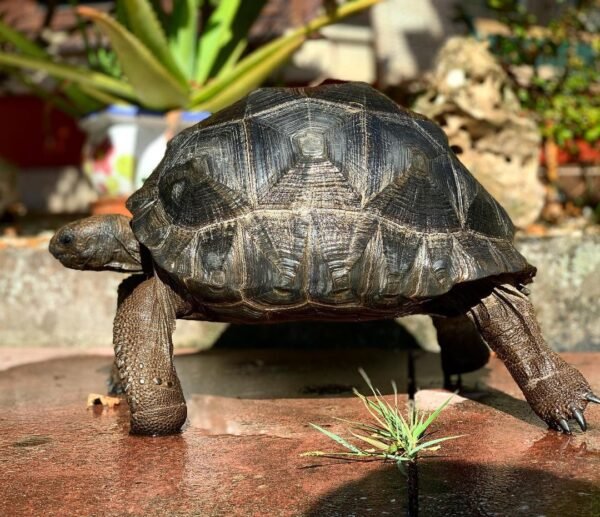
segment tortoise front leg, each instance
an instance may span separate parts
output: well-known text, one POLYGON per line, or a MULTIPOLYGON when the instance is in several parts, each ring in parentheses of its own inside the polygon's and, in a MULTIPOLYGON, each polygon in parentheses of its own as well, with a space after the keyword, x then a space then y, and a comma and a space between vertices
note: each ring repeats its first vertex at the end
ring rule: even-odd
POLYGON ((475 323, 484 339, 504 363, 524 394, 534 412, 552 428, 570 434, 568 420, 572 418, 578 422, 583 431, 587 426, 583 413, 589 401, 600 403, 600 399, 593 394, 588 383, 579 371, 565 362, 546 344, 535 316, 533 307, 527 297, 512 285, 506 284, 495 287, 491 294, 469 310, 468 315, 475 323))
POLYGON ((172 434, 178 432, 184 423, 187 415, 187 410, 181 387, 173 363, 172 333, 175 327, 176 316, 183 308, 183 301, 166 285, 155 276, 136 285, 133 280, 129 288, 125 287, 120 294, 120 301, 114 323, 113 336, 117 366, 123 389, 126 395, 131 413, 131 432, 135 434, 158 435, 172 434))
MULTIPOLYGON (((145 275, 133 275, 128 277, 119 284, 118 288, 117 309, 119 308, 126 298, 130 296, 135 288, 149 278, 145 275)), ((124 394, 124 385, 121 379, 118 366, 117 365, 117 358, 115 357, 107 383, 109 395, 119 395, 124 394)))

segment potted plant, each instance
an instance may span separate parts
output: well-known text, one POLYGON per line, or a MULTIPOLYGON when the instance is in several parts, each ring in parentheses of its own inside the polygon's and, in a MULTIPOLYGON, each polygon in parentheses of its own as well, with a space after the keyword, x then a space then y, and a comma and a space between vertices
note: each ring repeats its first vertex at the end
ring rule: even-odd
POLYGON ((0 64, 19 76, 40 95, 47 96, 62 109, 79 117, 89 136, 85 147, 84 166, 100 194, 110 197, 125 197, 137 188, 161 158, 167 140, 181 129, 236 101, 258 86, 277 68, 286 62, 311 33, 371 6, 380 0, 360 0, 348 1, 290 32, 246 54, 248 32, 266 1, 221 0, 212 10, 203 27, 199 27, 198 14, 203 0, 184 0, 173 2, 171 12, 167 12, 149 0, 117 0, 114 17, 88 6, 77 7, 76 11, 81 20, 82 37, 86 47, 86 63, 82 66, 57 61, 40 47, 0 21, 0 42, 10 43, 12 50, 0 52, 0 64), (59 95, 54 95, 33 82, 22 70, 41 70, 58 80, 59 95), (92 23, 110 43, 109 49, 88 45, 88 33, 83 24, 84 20, 92 23))

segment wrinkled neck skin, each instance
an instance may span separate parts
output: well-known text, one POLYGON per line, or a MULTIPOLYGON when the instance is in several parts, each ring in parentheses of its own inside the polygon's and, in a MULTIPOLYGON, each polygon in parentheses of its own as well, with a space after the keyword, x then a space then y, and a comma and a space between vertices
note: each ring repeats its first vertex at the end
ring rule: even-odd
POLYGON ((121 215, 98 215, 79 220, 64 226, 55 234, 50 243, 49 250, 64 266, 72 269, 101 271, 106 270, 122 272, 146 272, 151 275, 151 266, 149 271, 143 265, 141 246, 134 236, 130 226, 130 219, 121 215))

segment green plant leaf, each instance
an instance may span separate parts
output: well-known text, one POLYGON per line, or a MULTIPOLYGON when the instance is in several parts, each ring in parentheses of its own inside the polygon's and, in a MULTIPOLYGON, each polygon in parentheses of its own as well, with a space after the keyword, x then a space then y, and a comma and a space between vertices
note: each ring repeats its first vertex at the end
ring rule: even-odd
POLYGON ((365 407, 369 412, 374 419, 383 427, 385 427, 385 422, 380 417, 380 413, 377 411, 378 405, 372 402, 366 397, 356 390, 354 388, 353 393, 362 401, 365 407))
POLYGON ((362 451, 357 447, 347 441, 341 437, 315 424, 310 423, 311 426, 319 431, 337 443, 348 449, 356 454, 362 454, 362 451))
MULTIPOLYGON (((168 16, 164 9, 165 2, 162 0, 148 0, 160 23, 162 28, 163 32, 168 33, 168 16)), ((176 4, 180 3, 180 0, 175 0, 171 2, 172 6, 171 8, 174 9, 176 8, 176 4)), ((118 4, 119 0, 117 0, 118 4)))
POLYGON ((204 84, 208 78, 219 53, 219 52, 232 36, 232 32, 231 28, 237 12, 239 11, 242 4, 242 0, 221 0, 203 27, 202 35, 198 42, 197 55, 197 61, 195 75, 195 81, 199 84, 204 84))
MULTIPOLYGON (((69 99, 71 104, 65 102, 54 94, 43 89, 21 74, 19 78, 25 85, 37 95, 47 100, 55 105, 63 111, 73 116, 78 116, 99 109, 101 106, 94 100, 90 98, 78 89, 77 85, 69 84, 60 86, 65 96, 69 99)), ((25 56, 38 59, 51 61, 52 59, 45 50, 29 40, 22 34, 0 21, 0 42, 3 41, 10 43, 25 56)))
POLYGON ((75 105, 79 113, 79 117, 104 108, 108 103, 107 98, 118 99, 118 102, 123 102, 123 100, 119 99, 90 86, 74 84, 69 81, 65 81, 66 84, 59 84, 62 91, 69 101, 75 105))
POLYGON ((415 447, 411 452, 411 456, 414 457, 423 449, 427 449, 437 444, 441 443, 445 441, 460 438, 466 435, 456 435, 454 436, 444 437, 428 441, 420 444, 415 447))
POLYGON ((374 438, 369 437, 350 431, 353 436, 367 443, 376 448, 384 451, 388 451, 390 446, 374 438))
POLYGON ((165 34, 156 14, 148 0, 120 0, 126 10, 128 22, 134 35, 170 73, 170 74, 180 82, 184 89, 187 88, 187 78, 172 54, 165 34))
POLYGON ((251 27, 255 22, 267 1, 265 0, 253 0, 252 2, 242 1, 236 11, 229 28, 227 39, 222 44, 209 71, 208 78, 222 76, 221 69, 231 70, 235 65, 241 56, 247 45, 247 37, 251 27))
MULTIPOLYGON (((335 11, 316 18, 305 25, 261 47, 244 58, 228 73, 212 81, 191 95, 190 107, 197 109, 205 109, 203 102, 210 106, 207 101, 227 89, 247 74, 256 76, 259 74, 252 74, 253 70, 262 64, 260 77, 265 78, 278 66, 286 61, 304 41, 307 36, 323 27, 357 13, 379 2, 381 0, 356 0, 338 7, 335 11), (263 63, 270 58, 270 69, 263 63)), ((237 96, 233 95, 235 101, 252 89, 237 87, 237 91, 243 91, 242 95, 237 96)), ((222 101, 218 101, 210 104, 223 107, 228 97, 224 96, 222 101)), ((256 84, 256 81, 249 82, 249 84, 256 84)))
MULTIPOLYGON (((361 368, 360 372, 372 393, 374 400, 366 397, 354 388, 354 393, 361 401, 372 417, 378 422, 380 426, 338 419, 351 425, 349 432, 353 437, 369 445, 370 448, 362 449, 360 444, 354 445, 339 436, 313 424, 312 426, 352 452, 345 455, 361 455, 366 457, 393 460, 398 463, 416 460, 420 451, 434 451, 439 449, 442 442, 453 439, 459 438, 464 435, 438 438, 424 441, 422 439, 427 428, 437 417, 441 411, 448 403, 450 399, 446 401, 428 417, 425 412, 419 411, 414 404, 409 404, 408 415, 405 419, 399 411, 397 390, 393 382, 394 392, 393 404, 388 403, 378 389, 374 388, 366 373, 361 368), (367 432, 368 436, 361 434, 367 432)), ((314 455, 336 455, 336 453, 315 453, 314 455)))
POLYGON ((9 42, 17 49, 27 56, 39 58, 43 58, 47 57, 47 53, 40 47, 31 41, 22 34, 4 23, 0 19, 0 42, 9 42))
POLYGON ((172 54, 188 79, 191 80, 194 76, 194 70, 196 57, 196 53, 198 24, 198 13, 205 0, 179 0, 173 3, 173 10, 168 22, 168 34, 169 46, 172 54))
MULTIPOLYGON (((105 106, 115 104, 128 104, 131 102, 128 102, 122 98, 110 94, 88 85, 82 84, 79 87, 83 93, 105 106)), ((93 110, 88 110, 87 113, 91 111, 97 111, 97 108, 93 110)))
POLYGON ((236 65, 247 46, 247 38, 243 38, 238 41, 237 45, 233 48, 227 57, 226 61, 218 68, 218 72, 216 73, 215 78, 218 79, 222 77, 226 74, 232 71, 235 65, 236 65))
POLYGON ((329 457, 333 457, 340 456, 338 457, 350 456, 354 457, 359 456, 367 456, 367 454, 362 453, 347 452, 349 453, 338 452, 314 451, 310 451, 308 452, 304 452, 299 455, 304 457, 311 456, 316 456, 321 457, 325 456, 329 457))
POLYGON ((454 396, 453 394, 439 407, 432 413, 429 416, 423 423, 417 426, 415 430, 420 437, 424 432, 438 417, 443 409, 447 406, 454 396))
POLYGON ((123 81, 118 80, 101 73, 91 71, 87 69, 75 67, 70 65, 54 63, 46 59, 40 59, 0 52, 0 65, 5 65, 12 66, 34 70, 42 70, 55 77, 72 81, 78 84, 83 84, 100 90, 107 91, 131 101, 137 101, 134 90, 130 85, 123 81))
POLYGON ((143 44, 131 33, 121 25, 104 13, 88 7, 79 7, 76 12, 90 19, 103 31, 110 40, 111 46, 118 57, 122 69, 135 91, 140 104, 149 109, 164 110, 186 106, 187 93, 176 77, 169 73, 143 44))
POLYGON ((237 81, 224 88, 210 99, 193 107, 193 108, 214 112, 219 110, 227 106, 240 99, 262 84, 267 77, 277 68, 287 61, 290 57, 303 43, 303 38, 298 38, 297 40, 289 42, 287 46, 284 46, 241 76, 239 76, 237 81))

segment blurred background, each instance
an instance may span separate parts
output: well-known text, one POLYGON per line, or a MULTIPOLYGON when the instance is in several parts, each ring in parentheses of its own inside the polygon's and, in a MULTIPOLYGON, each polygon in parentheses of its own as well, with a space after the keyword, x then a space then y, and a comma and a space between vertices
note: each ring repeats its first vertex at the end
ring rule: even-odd
MULTIPOLYGON (((0 0, 0 348, 53 347, 80 349, 110 346, 119 274, 69 271, 47 254, 48 239, 59 225, 90 213, 125 212, 125 199, 141 185, 161 158, 169 138, 262 85, 305 86, 332 80, 369 82, 401 104, 433 118, 446 132, 456 155, 509 212, 518 229, 517 246, 539 270, 531 295, 548 341, 555 350, 600 350, 600 231, 600 35, 600 5, 597 1, 521 0, 355 0, 205 0, 88 2, 62 1, 0 0)), ((290 341, 355 340, 376 346, 398 342, 400 330, 375 330, 368 325, 363 332, 319 331, 310 337, 293 326, 286 331, 290 341)), ((225 324, 181 322, 174 338, 178 347, 207 348, 225 331, 225 324)), ((400 322, 413 338, 407 340, 428 350, 438 350, 435 331, 427 317, 413 317, 400 322)), ((251 341, 266 344, 270 335, 253 330, 251 341)))

